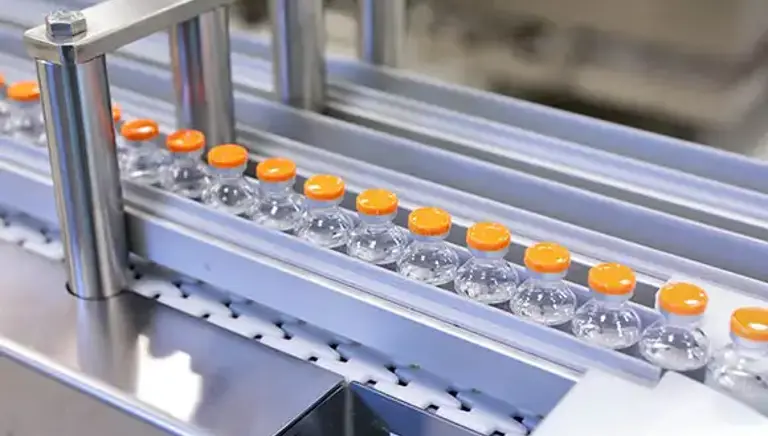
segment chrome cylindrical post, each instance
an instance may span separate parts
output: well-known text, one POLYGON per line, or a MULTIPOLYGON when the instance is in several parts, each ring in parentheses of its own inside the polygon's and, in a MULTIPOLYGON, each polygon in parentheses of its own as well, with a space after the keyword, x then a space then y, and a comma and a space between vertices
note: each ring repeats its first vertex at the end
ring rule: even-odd
POLYGON ((358 53, 361 60, 372 64, 393 67, 398 67, 401 58, 406 28, 406 7, 405 0, 358 0, 359 7, 358 38, 358 53))
POLYGON ((324 57, 325 43, 325 31, 323 11, 323 0, 270 0, 270 11, 273 35, 272 43, 273 59, 274 87, 278 99, 291 106, 310 110, 321 110, 324 105, 326 89, 326 73, 324 57))
POLYGON ((101 56, 82 64, 60 65, 40 60, 36 62, 50 155, 50 161, 60 227, 65 249, 68 280, 71 292, 80 298, 93 299, 110 297, 121 291, 126 284, 127 248, 121 189, 115 142, 105 58, 101 56))
POLYGON ((235 142, 235 130, 229 32, 229 13, 227 7, 221 7, 174 26, 170 31, 170 49, 176 98, 177 128, 192 128, 204 132, 209 145, 235 142))
MULTIPOLYGON (((110 96, 105 56, 98 56, 84 63, 66 62, 59 64, 41 60, 36 61, 37 73, 41 89, 41 101, 44 115, 57 210, 65 250, 68 281, 71 292, 79 297, 89 299, 107 298, 120 292, 126 285, 128 255, 121 188, 118 168, 110 96)), ((85 18, 80 13, 60 11, 46 17, 49 35, 53 39, 64 41, 86 30, 85 18)))

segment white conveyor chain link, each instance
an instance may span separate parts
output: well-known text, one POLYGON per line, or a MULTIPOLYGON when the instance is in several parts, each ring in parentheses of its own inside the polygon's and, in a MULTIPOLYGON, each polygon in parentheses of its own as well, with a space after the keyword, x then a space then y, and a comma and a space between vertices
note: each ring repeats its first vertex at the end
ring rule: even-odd
MULTIPOLYGON (((372 387, 383 393, 484 435, 495 436, 529 435, 541 418, 521 415, 514 407, 474 391, 456 391, 448 381, 442 380, 415 366, 396 362, 375 351, 286 315, 277 312, 250 301, 238 298, 193 279, 185 277, 159 266, 137 261, 132 266, 136 278, 132 287, 133 291, 225 329, 341 375, 349 381, 356 381, 372 387)), ((3 209, 0 213, 0 241, 16 244, 32 252, 56 262, 63 262, 64 250, 58 233, 28 217, 16 214, 3 209)))

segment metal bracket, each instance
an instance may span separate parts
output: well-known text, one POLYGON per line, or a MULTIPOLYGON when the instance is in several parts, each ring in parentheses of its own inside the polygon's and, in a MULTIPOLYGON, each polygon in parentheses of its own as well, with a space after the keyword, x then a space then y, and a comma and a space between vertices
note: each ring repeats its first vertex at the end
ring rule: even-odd
POLYGON ((73 293, 81 298, 107 298, 124 288, 128 254, 120 182, 115 150, 115 141, 105 55, 125 45, 156 32, 173 26, 171 46, 177 95, 179 125, 203 130, 212 143, 230 142, 234 139, 233 102, 226 8, 233 0, 110 0, 80 11, 56 11, 46 16, 46 24, 26 31, 25 41, 28 51, 36 60, 58 209, 67 260, 68 279, 73 293))

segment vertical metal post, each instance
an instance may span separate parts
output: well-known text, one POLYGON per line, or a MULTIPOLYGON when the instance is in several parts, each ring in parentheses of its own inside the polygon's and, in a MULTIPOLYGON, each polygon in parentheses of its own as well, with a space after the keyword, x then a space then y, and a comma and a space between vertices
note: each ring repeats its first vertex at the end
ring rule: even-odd
MULTIPOLYGON (((84 63, 67 62, 59 64, 37 59, 36 64, 47 136, 57 209, 65 249, 68 280, 71 292, 80 298, 93 299, 107 298, 120 292, 125 287, 128 256, 121 187, 120 183, 105 57, 99 56, 84 63)), ((85 19, 81 13, 60 11, 45 17, 50 39, 65 42, 70 38, 85 31, 85 19)))
POLYGON ((359 5, 358 42, 358 54, 363 61, 376 65, 398 67, 401 58, 406 28, 406 0, 358 0, 359 5))
POLYGON ((275 91, 279 100, 294 107, 311 110, 321 110, 324 105, 326 89, 326 71, 324 58, 325 42, 325 29, 323 11, 323 0, 270 0, 270 10, 273 35, 272 44, 275 91))
POLYGON ((170 31, 170 47, 174 85, 176 94, 177 128, 192 128, 205 132, 208 146, 235 142, 235 129, 229 34, 229 7, 221 7, 174 26, 170 31))

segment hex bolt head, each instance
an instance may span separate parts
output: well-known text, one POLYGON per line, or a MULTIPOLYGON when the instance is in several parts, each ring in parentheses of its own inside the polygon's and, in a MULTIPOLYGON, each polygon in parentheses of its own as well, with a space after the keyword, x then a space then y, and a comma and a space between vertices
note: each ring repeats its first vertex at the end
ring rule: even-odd
POLYGON ((48 35, 53 38, 70 38, 78 35, 84 33, 87 29, 86 19, 83 13, 79 11, 62 10, 52 12, 46 16, 45 20, 48 35))

